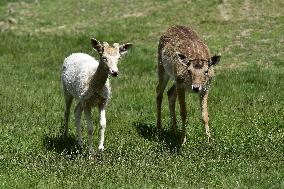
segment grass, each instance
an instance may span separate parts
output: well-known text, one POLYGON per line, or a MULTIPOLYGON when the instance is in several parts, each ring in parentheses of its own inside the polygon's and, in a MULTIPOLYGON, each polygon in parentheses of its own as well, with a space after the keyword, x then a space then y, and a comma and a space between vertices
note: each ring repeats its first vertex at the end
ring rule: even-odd
MULTIPOLYGON (((201 1, 197 0, 185 1, 131 1, 126 4, 121 1, 53 1, 41 0, 37 2, 29 0, 22 2, 16 0, 12 2, 5 0, 0 3, 0 138, 0 186, 4 188, 284 188, 284 101, 283 20, 283 1, 255 1, 251 0, 221 1, 201 1), (156 57, 157 45, 160 34, 172 24, 192 25, 207 43, 212 53, 221 52, 223 56, 220 64, 216 68, 216 76, 212 86, 209 98, 210 126, 214 139, 214 146, 211 148, 206 145, 206 138, 199 115, 197 96, 187 95, 188 112, 187 143, 183 147, 176 145, 177 138, 170 133, 168 111, 166 97, 163 103, 163 124, 165 131, 161 137, 155 135, 155 111, 156 57), (112 80, 113 95, 107 111, 106 150, 102 153, 97 153, 90 159, 85 149, 79 152, 76 142, 76 134, 72 115, 70 130, 71 136, 67 141, 62 139, 63 103, 60 87, 60 73, 63 59, 73 52, 84 52, 97 56, 90 47, 89 39, 93 36, 112 42, 133 42, 135 46, 120 64, 120 77, 112 80)), ((98 145, 97 137, 98 113, 94 111, 95 136, 94 145, 98 145)), ((84 143, 86 148, 86 131, 84 127, 84 143)))

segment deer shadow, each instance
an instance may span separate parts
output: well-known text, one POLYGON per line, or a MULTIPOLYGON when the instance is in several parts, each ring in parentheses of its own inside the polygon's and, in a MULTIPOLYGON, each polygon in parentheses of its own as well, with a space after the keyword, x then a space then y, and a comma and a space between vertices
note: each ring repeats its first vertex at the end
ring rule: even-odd
POLYGON ((45 135, 42 140, 43 140, 43 145, 46 149, 50 151, 54 151, 60 154, 73 155, 71 156, 75 155, 76 156, 82 152, 82 151, 77 143, 76 137, 72 135, 67 137, 64 137, 66 136, 59 134, 61 135, 54 135, 56 136, 49 135, 45 135))
POLYGON ((155 124, 147 123, 139 121, 137 121, 133 123, 133 125, 136 129, 138 134, 144 138, 150 141, 156 141, 166 145, 167 149, 168 147, 172 153, 179 153, 182 146, 181 141, 181 132, 179 131, 175 134, 170 130, 162 130, 161 134, 157 132, 156 126, 155 124))

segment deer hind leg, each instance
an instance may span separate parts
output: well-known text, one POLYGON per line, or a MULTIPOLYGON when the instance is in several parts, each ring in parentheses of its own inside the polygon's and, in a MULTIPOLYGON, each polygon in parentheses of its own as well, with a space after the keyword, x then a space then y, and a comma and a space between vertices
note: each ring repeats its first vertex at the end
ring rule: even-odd
POLYGON ((209 128, 208 121, 209 123, 208 108, 208 103, 207 105, 208 99, 208 92, 207 92, 200 94, 200 99, 201 113, 202 119, 205 127, 205 131, 207 138, 208 144, 210 145, 212 144, 212 140, 209 128))
POLYGON ((71 106, 73 99, 74 98, 70 95, 64 94, 65 101, 65 105, 64 120, 64 137, 67 138, 68 136, 68 126, 70 111, 71 106))
POLYGON ((173 84, 173 86, 169 89, 167 93, 168 97, 169 106, 171 122, 172 130, 175 135, 176 133, 176 117, 175 108, 177 95, 176 88, 175 84, 173 84))
POLYGON ((161 132, 162 128, 161 117, 161 108, 163 96, 163 93, 165 89, 169 79, 169 76, 166 74, 162 64, 159 63, 158 66, 158 84, 156 90, 156 96, 157 114, 157 128, 158 132, 161 132))
POLYGON ((186 141, 186 118, 187 114, 186 110, 185 95, 185 89, 182 87, 177 85, 177 93, 180 109, 180 114, 182 121, 182 131, 181 140, 181 144, 184 144, 186 141))
POLYGON ((90 153, 94 153, 93 144, 93 125, 92 121, 91 108, 90 106, 86 106, 85 108, 84 106, 84 111, 87 123, 88 139, 89 154, 90 153))
POLYGON ((81 103, 79 102, 76 107, 74 112, 75 116, 75 121, 76 129, 78 137, 78 143, 81 148, 83 147, 82 134, 81 126, 81 122, 82 108, 83 110, 81 103))

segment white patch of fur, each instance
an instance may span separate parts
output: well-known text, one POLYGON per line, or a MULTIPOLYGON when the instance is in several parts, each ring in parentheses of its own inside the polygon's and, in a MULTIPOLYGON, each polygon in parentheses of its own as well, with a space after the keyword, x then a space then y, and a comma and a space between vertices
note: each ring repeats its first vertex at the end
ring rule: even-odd
MULTIPOLYGON (((65 92, 65 90, 74 97, 80 100, 88 98, 90 94, 89 87, 91 77, 94 75, 98 67, 99 63, 96 59, 91 56, 87 54, 81 53, 74 53, 67 57, 64 61, 62 75, 62 82, 64 90, 65 92)), ((106 98, 109 98, 110 94, 110 85, 108 79, 105 85, 103 93, 102 91, 102 96, 106 98)))
MULTIPOLYGON (((65 95, 65 99, 71 96, 75 98, 79 101, 78 107, 75 111, 76 125, 78 137, 78 142, 81 148, 82 146, 82 137, 80 121, 81 117, 82 109, 81 105, 88 101, 90 98, 96 103, 93 105, 98 105, 97 102, 101 103, 106 104, 111 94, 110 84, 108 78, 103 84, 103 88, 99 90, 94 89, 92 84, 92 80, 97 71, 99 66, 99 62, 94 58, 87 54, 81 53, 73 53, 68 57, 64 60, 61 80, 64 94, 65 95), (99 100, 103 98, 103 101, 99 100)), ((87 121, 88 128, 89 146, 89 152, 92 153, 93 151, 93 130, 91 114, 91 107, 85 107, 84 111, 87 121)), ((105 110, 105 104, 100 112, 101 114, 101 122, 103 122, 103 126, 101 123, 100 132, 100 140, 99 149, 102 150, 104 149, 103 142, 104 144, 104 134, 106 125, 105 110)))

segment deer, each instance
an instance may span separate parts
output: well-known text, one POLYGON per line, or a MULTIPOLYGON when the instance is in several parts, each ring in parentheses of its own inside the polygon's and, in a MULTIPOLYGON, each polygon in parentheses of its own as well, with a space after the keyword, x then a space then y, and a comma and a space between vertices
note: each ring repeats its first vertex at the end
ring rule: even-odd
POLYGON ((180 141, 182 145, 186 143, 186 123, 187 115, 185 97, 185 92, 198 93, 202 119, 205 129, 208 144, 212 145, 212 140, 208 123, 209 122, 208 109, 208 97, 210 84, 214 76, 214 66, 220 62, 221 54, 218 54, 211 57, 208 47, 191 27, 181 26, 171 26, 160 38, 158 48, 158 64, 157 68, 158 72, 158 83, 156 89, 156 102, 157 118, 156 122, 158 133, 162 133, 161 109, 164 91, 170 79, 174 81, 172 85, 167 92, 171 123, 170 123, 172 132, 176 135, 177 129, 177 122, 175 110, 176 103, 176 99, 178 99, 180 110, 181 124, 182 124, 180 141))
POLYGON ((111 96, 111 90, 109 76, 117 77, 119 73, 118 67, 118 63, 122 55, 126 54, 132 44, 128 43, 120 45, 117 43, 110 45, 106 42, 102 43, 95 38, 91 38, 92 47, 99 53, 99 59, 98 61, 90 55, 83 53, 73 53, 64 60, 61 77, 62 87, 65 101, 64 122, 64 136, 68 138, 68 124, 71 104, 74 98, 76 98, 78 102, 75 108, 74 115, 75 113, 75 122, 78 139, 78 143, 81 149, 83 144, 80 120, 83 110, 87 121, 88 142, 90 154, 94 152, 93 145, 93 130, 91 110, 92 107, 97 107, 100 113, 99 140, 99 145, 98 149, 103 152, 104 148, 104 144, 106 124, 106 108, 111 96))

